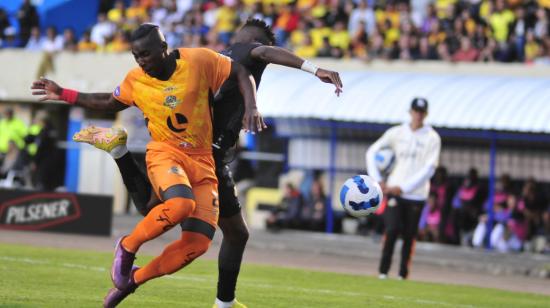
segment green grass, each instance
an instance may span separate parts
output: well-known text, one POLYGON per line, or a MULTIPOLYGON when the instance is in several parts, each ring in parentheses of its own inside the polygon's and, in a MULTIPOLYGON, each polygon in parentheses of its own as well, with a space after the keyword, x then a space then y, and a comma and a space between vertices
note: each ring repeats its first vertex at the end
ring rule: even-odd
MULTIPOLYGON (((509 292, 491 289, 391 280, 382 281, 369 277, 317 272, 246 264, 243 267, 239 282, 238 299, 250 307, 448 307, 548 307, 550 297, 530 294, 509 292)), ((100 307, 103 297, 111 286, 108 268, 112 259, 112 254, 87 251, 67 250, 0 244, 0 307, 100 307)), ((215 261, 198 260, 187 268, 170 277, 165 277, 151 281, 140 288, 122 303, 121 307, 211 307, 215 296, 217 269, 215 261)), ((140 257, 136 264, 144 264, 150 257, 140 257)))

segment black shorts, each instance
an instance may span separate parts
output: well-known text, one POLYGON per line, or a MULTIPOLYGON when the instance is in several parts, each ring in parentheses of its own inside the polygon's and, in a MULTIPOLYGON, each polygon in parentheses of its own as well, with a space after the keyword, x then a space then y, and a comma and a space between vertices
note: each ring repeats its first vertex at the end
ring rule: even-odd
POLYGON ((226 218, 231 217, 237 214, 241 211, 241 206, 238 199, 237 194, 235 183, 233 178, 232 173, 228 165, 222 162, 216 161, 216 174, 218 181, 218 188, 220 211, 220 217, 226 218))

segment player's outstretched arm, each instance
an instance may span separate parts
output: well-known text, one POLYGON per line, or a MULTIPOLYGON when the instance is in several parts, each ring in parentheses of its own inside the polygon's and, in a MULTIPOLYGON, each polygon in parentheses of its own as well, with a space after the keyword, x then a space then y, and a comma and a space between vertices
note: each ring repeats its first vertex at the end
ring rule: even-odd
POLYGON ((244 99, 245 107, 245 112, 243 120, 243 127, 245 131, 249 131, 253 133, 262 131, 263 129, 267 127, 261 115, 257 109, 256 102, 256 91, 255 82, 251 74, 245 67, 234 61, 232 61, 231 76, 237 79, 241 93, 244 99))
POLYGON ((336 88, 335 92, 338 96, 342 91, 343 85, 338 72, 328 70, 317 67, 309 61, 305 60, 286 49, 273 46, 260 46, 255 48, 251 52, 251 56, 256 59, 266 62, 304 70, 313 74, 324 82, 333 84, 336 88))
POLYGON ((32 94, 36 96, 41 96, 38 101, 55 100, 59 100, 67 102, 67 103, 91 109, 118 112, 128 107, 128 106, 120 102, 113 97, 111 93, 85 93, 63 88, 53 81, 45 78, 41 78, 38 80, 34 81, 31 87, 33 91, 32 94))

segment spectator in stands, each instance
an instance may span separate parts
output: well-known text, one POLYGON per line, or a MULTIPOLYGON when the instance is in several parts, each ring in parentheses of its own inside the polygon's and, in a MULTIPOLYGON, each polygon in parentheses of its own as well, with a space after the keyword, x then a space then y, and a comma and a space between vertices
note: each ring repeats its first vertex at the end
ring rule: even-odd
POLYGON ((216 22, 215 26, 215 30, 216 30, 219 36, 219 40, 225 45, 229 45, 232 36, 236 28, 238 21, 238 16, 234 5, 229 6, 225 5, 218 9, 216 22))
POLYGON ((305 201, 302 208, 301 217, 303 224, 301 227, 308 230, 317 231, 323 231, 325 226, 326 208, 326 203, 327 201, 320 178, 317 178, 313 181, 309 195, 308 201, 305 201))
POLYGON ((332 48, 337 48, 341 51, 344 56, 349 55, 349 48, 351 41, 349 34, 345 28, 345 24, 341 21, 335 22, 334 28, 332 32, 329 37, 329 43, 332 48))
POLYGON ((429 39, 425 36, 424 36, 420 39, 419 44, 419 59, 426 60, 437 60, 438 56, 437 51, 435 47, 429 44, 429 39))
POLYGON ((548 205, 548 201, 544 195, 540 190, 537 182, 533 178, 529 178, 524 184, 521 194, 519 198, 518 207, 523 209, 526 223, 527 233, 525 237, 529 239, 536 235, 544 232, 543 217, 548 205))
POLYGON ((507 252, 511 246, 518 249, 517 244, 512 243, 507 228, 515 201, 516 200, 511 196, 505 199, 495 198, 493 205, 493 220, 492 225, 488 224, 489 215, 485 214, 481 215, 477 226, 474 232, 472 240, 472 245, 479 248, 485 246, 485 239, 488 231, 489 233, 489 245, 501 252, 507 252))
POLYGON ((41 117, 37 119, 39 125, 43 127, 33 141, 37 144, 37 152, 32 158, 31 169, 33 172, 33 180, 34 184, 37 189, 51 191, 58 187, 63 185, 64 169, 64 151, 57 147, 58 132, 54 128, 50 120, 46 117, 41 117))
POLYGON ((9 20, 9 18, 6 11, 2 8, 0 8, 0 44, 1 46, 1 42, 5 39, 4 32, 5 30, 11 26, 11 24, 9 20))
POLYGON ((90 37, 91 35, 91 41, 98 45, 99 48, 105 46, 108 41, 115 33, 116 29, 116 25, 111 22, 107 19, 105 14, 98 14, 98 22, 92 27, 90 37))
POLYGON ((73 29, 69 28, 66 28, 63 32, 63 38, 62 36, 63 44, 63 50, 65 51, 69 51, 74 52, 78 51, 78 45, 75 34, 73 29))
POLYGON ((130 44, 127 35, 124 31, 120 30, 118 30, 112 40, 109 41, 105 47, 105 51, 111 53, 118 53, 125 52, 130 50, 130 44))
POLYGON ((367 35, 371 35, 374 33, 376 25, 376 20, 374 12, 372 8, 368 6, 367 0, 360 0, 357 7, 354 9, 352 11, 349 18, 348 28, 348 32, 352 35, 356 33, 361 30, 364 30, 367 35))
POLYGON ((82 36, 77 46, 79 52, 93 52, 97 51, 98 46, 95 42, 91 41, 91 35, 90 31, 85 31, 82 36))
POLYGON ((114 2, 114 7, 110 9, 107 13, 107 19, 111 22, 115 24, 121 25, 124 22, 126 13, 126 8, 125 4, 123 0, 118 0, 114 2))
POLYGON ((319 54, 318 53, 317 49, 313 45, 310 35, 307 35, 303 37, 303 41, 295 47, 295 54, 298 56, 305 58, 311 58, 315 57, 319 54))
POLYGON ((44 39, 43 41, 42 39, 42 50, 48 53, 49 53, 53 54, 62 50, 63 50, 64 42, 63 37, 58 35, 57 32, 56 28, 52 26, 51 26, 46 29, 46 35, 44 39))
POLYGON ((14 140, 8 140, 8 147, 1 165, 0 168, 0 178, 2 179, 6 178, 11 171, 19 171, 23 169, 24 163, 21 154, 20 156, 21 151, 14 140))
POLYGON ((464 36, 460 40, 460 49, 452 56, 452 60, 455 62, 474 62, 478 59, 479 52, 473 45, 472 47, 471 41, 469 37, 464 36))
POLYGON ((13 27, 9 27, 4 30, 4 39, 0 42, 1 44, 0 48, 17 48, 21 47, 21 43, 17 36, 17 33, 15 28, 13 27))
POLYGON ((29 39, 25 47, 26 50, 31 51, 42 51, 42 39, 41 32, 39 27, 33 27, 31 30, 31 34, 29 39))
POLYGON ((534 33, 532 30, 528 30, 526 36, 526 41, 524 45, 524 50, 523 54, 524 56, 524 60, 529 63, 532 63, 540 54, 542 50, 539 44, 536 40, 534 33))
POLYGON ((300 227, 302 223, 302 219, 301 215, 302 211, 303 201, 301 194, 291 183, 288 183, 284 186, 283 197, 279 206, 272 211, 270 215, 266 220, 266 225, 268 229, 274 230, 278 230, 282 228, 296 228, 300 227))
POLYGON ((27 127, 23 121, 16 117, 15 117, 13 109, 9 108, 4 111, 3 117, 0 121, 0 153, 7 154, 9 147, 9 142, 12 141, 17 145, 18 149, 22 149, 25 145, 24 138, 27 134, 27 127))
POLYGON ((19 33, 20 47, 24 47, 29 39, 31 32, 32 27, 40 27, 39 21, 39 17, 35 6, 31 2, 31 0, 24 0, 17 13, 17 17, 19 24, 19 33))
POLYGON ((419 225, 419 238, 426 241, 433 242, 439 242, 440 236, 439 230, 439 226, 441 222, 441 208, 438 206, 437 201, 438 197, 436 192, 432 191, 428 197, 426 204, 423 209, 420 220, 419 225))
POLYGON ((468 173, 462 184, 459 188, 453 200, 452 220, 454 223, 453 242, 460 242, 460 238, 464 238, 467 242, 478 221, 479 215, 481 214, 484 197, 484 192, 479 182, 477 169, 471 168, 468 173))
POLYGON ((430 191, 436 196, 435 204, 435 208, 440 210, 440 217, 437 233, 439 241, 450 244, 452 236, 452 229, 451 212, 452 188, 448 179, 447 170, 445 167, 441 166, 436 169, 430 187, 430 191))

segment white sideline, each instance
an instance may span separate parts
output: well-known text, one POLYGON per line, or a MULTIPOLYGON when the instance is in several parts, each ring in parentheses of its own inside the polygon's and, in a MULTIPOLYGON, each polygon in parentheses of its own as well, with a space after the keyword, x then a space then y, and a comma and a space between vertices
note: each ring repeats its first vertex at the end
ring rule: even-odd
MULTIPOLYGON (((367 294, 356 292, 331 290, 327 289, 313 289, 305 288, 287 287, 265 283, 252 282, 248 282, 239 282, 240 285, 246 285, 251 287, 255 287, 267 289, 278 289, 282 291, 293 292, 297 291, 302 292, 348 296, 367 296, 367 294)), ((59 264, 43 260, 28 258, 21 258, 5 256, 0 256, 0 260, 20 263, 24 263, 36 265, 54 265, 69 268, 75 268, 89 271, 100 272, 108 272, 107 268, 92 266, 88 266, 83 264, 65 263, 59 264)), ((374 294, 376 295, 368 294, 368 296, 379 297, 391 301, 408 301, 428 305, 454 307, 473 308, 476 306, 470 305, 458 305, 445 302, 428 300, 416 298, 398 297, 392 295, 374 294)), ((214 279, 198 275, 184 274, 179 275, 173 275, 165 276, 170 279, 186 281, 207 282, 214 282, 214 279)))

